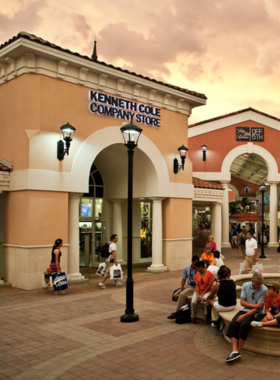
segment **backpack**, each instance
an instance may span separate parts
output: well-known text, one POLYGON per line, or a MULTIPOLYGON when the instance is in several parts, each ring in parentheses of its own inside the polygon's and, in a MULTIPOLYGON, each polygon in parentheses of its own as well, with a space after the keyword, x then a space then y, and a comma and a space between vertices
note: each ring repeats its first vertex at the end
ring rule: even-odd
POLYGON ((112 243, 105 243, 101 248, 101 257, 103 258, 107 258, 109 257, 111 253, 109 251, 109 245, 112 243))
POLYGON ((177 324, 182 324, 191 322, 191 313, 190 306, 187 304, 183 306, 177 311, 176 320, 175 320, 177 324))

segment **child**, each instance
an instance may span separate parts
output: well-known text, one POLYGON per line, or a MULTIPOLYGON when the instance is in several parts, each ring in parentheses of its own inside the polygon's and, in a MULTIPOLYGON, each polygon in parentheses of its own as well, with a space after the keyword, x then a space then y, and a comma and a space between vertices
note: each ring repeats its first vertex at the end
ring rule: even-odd
POLYGON ((250 325, 254 327, 271 326, 276 326, 280 325, 280 296, 279 292, 280 288, 280 284, 276 281, 271 281, 266 285, 268 289, 268 294, 266 298, 265 305, 265 314, 261 313, 255 314, 255 318, 262 321, 252 321, 250 325))
POLYGON ((208 260, 210 265, 211 265, 214 259, 214 255, 211 251, 211 249, 212 249, 210 245, 206 245, 205 250, 204 248, 204 252, 201 256, 201 260, 200 258, 201 262, 203 260, 208 260))

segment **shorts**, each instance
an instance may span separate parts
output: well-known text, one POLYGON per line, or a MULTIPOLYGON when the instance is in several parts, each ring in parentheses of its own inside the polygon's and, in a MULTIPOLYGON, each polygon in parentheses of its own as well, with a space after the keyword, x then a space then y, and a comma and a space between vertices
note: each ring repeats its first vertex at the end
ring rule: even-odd
POLYGON ((57 272, 58 271, 56 265, 57 264, 52 262, 50 263, 50 267, 52 271, 53 272, 57 272))
POLYGON ((255 256, 247 256, 246 254, 246 258, 244 264, 244 270, 246 271, 250 271, 252 268, 254 264, 255 266, 255 256))
POLYGON ((105 261, 107 268, 105 274, 105 276, 109 277, 110 275, 110 266, 111 268, 114 264, 114 262, 106 261, 105 261))

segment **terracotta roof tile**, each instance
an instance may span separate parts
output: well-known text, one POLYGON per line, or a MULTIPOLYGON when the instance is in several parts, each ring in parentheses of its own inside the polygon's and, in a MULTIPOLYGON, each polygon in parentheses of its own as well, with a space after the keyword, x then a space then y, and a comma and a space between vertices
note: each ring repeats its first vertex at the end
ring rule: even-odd
POLYGON ((208 181, 206 181, 196 178, 193 177, 192 181, 195 188, 206 188, 210 189, 223 190, 223 185, 221 184, 216 183, 208 181))
POLYGON ((280 119, 265 113, 257 110, 251 107, 231 113, 223 115, 210 119, 199 122, 194 124, 190 124, 189 127, 190 128, 203 124, 218 120, 232 116, 246 112, 251 111, 255 112, 259 114, 270 118, 274 120, 280 121, 280 119))
POLYGON ((207 99, 207 97, 203 94, 176 86, 149 78, 150 77, 144 77, 143 75, 123 69, 101 61, 95 60, 93 61, 89 56, 78 54, 80 53, 70 51, 69 49, 65 49, 61 47, 43 39, 32 34, 23 31, 18 33, 18 35, 13 37, 6 42, 0 46, 0 50, 9 45, 20 38, 24 38, 29 40, 43 45, 48 46, 54 49, 59 50, 65 53, 70 54, 95 63, 101 65, 135 76, 167 87, 189 94, 203 99, 207 99))

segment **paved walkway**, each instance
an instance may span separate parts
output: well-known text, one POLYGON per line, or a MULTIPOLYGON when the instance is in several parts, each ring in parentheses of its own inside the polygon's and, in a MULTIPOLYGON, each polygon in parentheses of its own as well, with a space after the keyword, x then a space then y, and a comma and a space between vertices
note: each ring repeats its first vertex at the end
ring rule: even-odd
MULTIPOLYGON (((107 281, 107 289, 102 290, 97 287, 100 278, 93 274, 87 274, 90 279, 89 284, 71 286, 65 296, 55 296, 53 291, 24 291, 12 288, 0 289, 0 324, 1 328, 0 345, 0 379, 42 379, 47 380, 58 379, 62 380, 83 379, 121 380, 130 379, 155 379, 174 380, 183 378, 201 380, 210 379, 221 380, 226 378, 231 380, 260 379, 278 380, 280 371, 279 358, 267 357, 248 353, 244 350, 240 361, 229 365, 224 362, 231 350, 230 345, 224 340, 220 331, 202 323, 179 325, 165 318, 174 310, 175 304, 171 299, 171 292, 179 286, 181 272, 172 272, 160 274, 147 273, 140 268, 134 271, 135 291, 135 309, 140 318, 138 322, 126 324, 120 322, 120 316, 124 314, 125 304, 125 286, 116 288, 111 281, 107 281)), ((280 268, 279 256, 274 249, 266 250, 267 260, 263 260, 265 272, 278 272, 280 268)), ((237 257, 237 250, 229 249, 224 251, 227 265, 231 267, 233 274, 237 274, 240 261, 237 257)))

